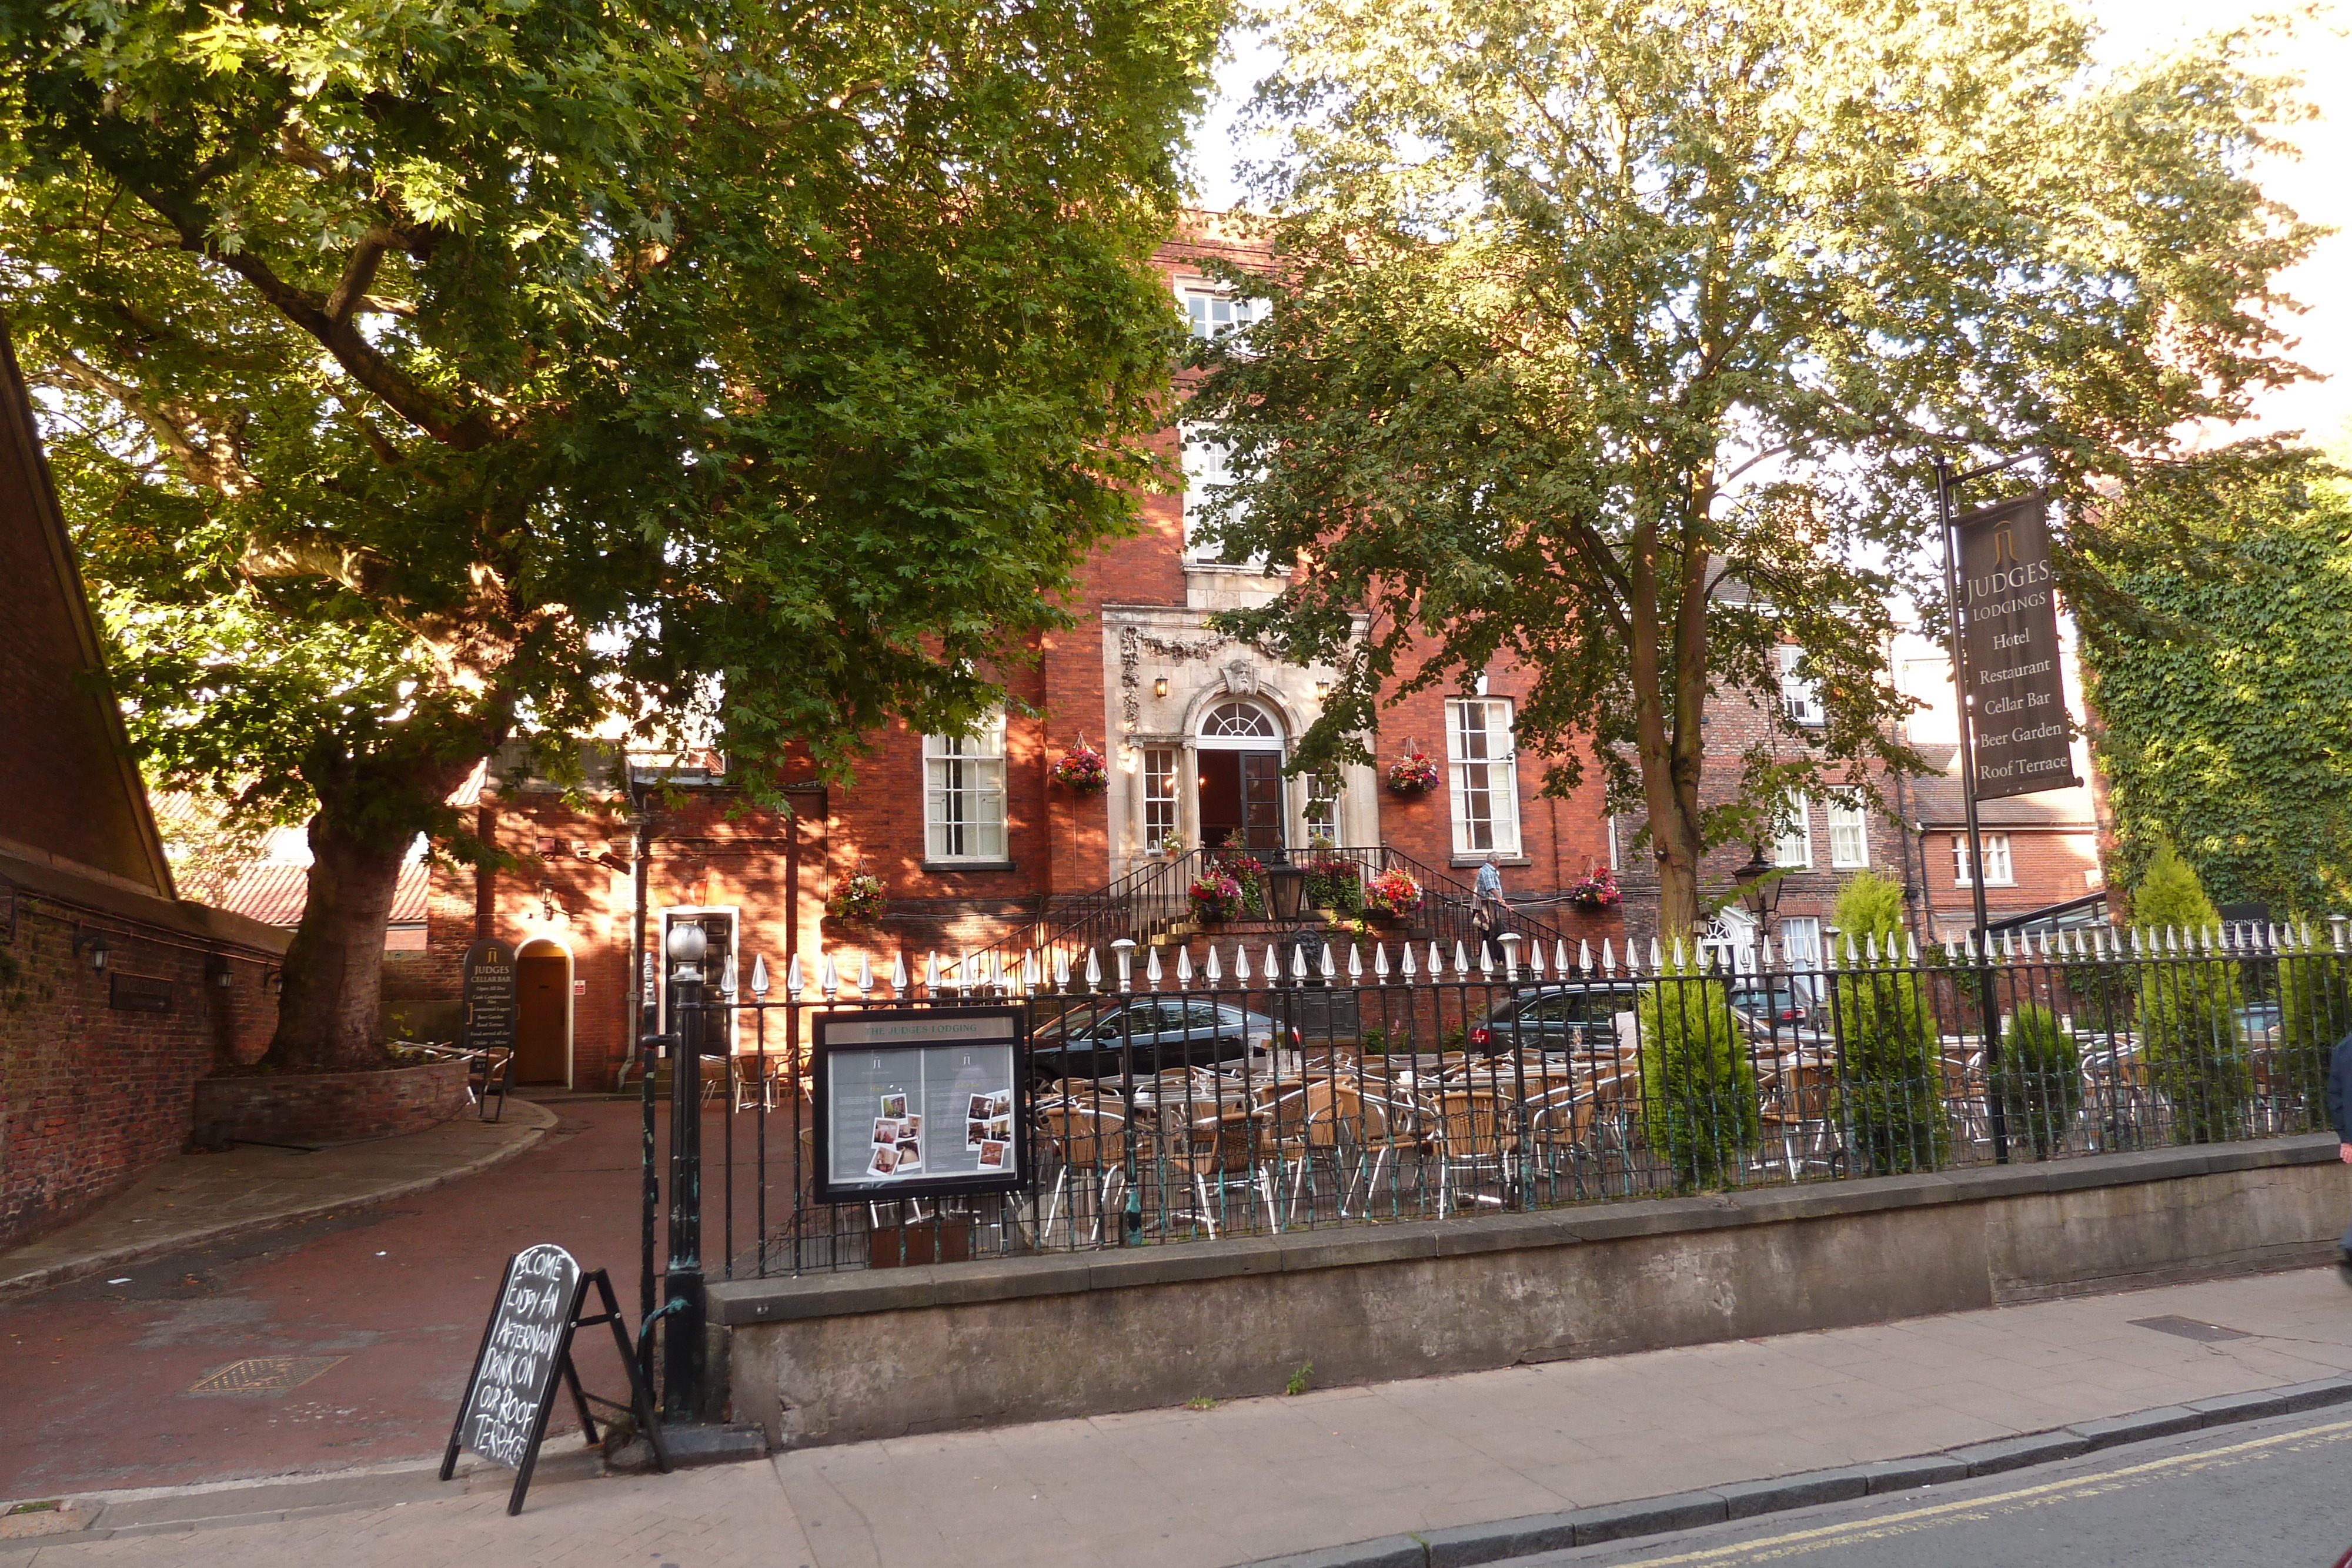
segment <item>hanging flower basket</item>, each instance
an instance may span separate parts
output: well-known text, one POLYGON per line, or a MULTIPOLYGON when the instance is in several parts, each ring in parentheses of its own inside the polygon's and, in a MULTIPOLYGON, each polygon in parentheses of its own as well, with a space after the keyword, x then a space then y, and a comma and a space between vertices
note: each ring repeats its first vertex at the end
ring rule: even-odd
POLYGON ((1363 901, 1366 913, 1380 916, 1402 917, 1420 908, 1424 896, 1422 887, 1411 874, 1400 869, 1391 869, 1374 877, 1364 888, 1363 901))
POLYGON ((1567 890, 1567 901, 1579 910, 1596 911, 1622 903, 1622 892, 1612 873, 1608 867, 1600 867, 1588 873, 1586 877, 1567 890))
POLYGON ((879 919, 883 912, 885 902, 883 883, 877 876, 860 871, 845 879, 838 886, 825 906, 829 918, 849 924, 868 924, 879 919))
POLYGON ((1055 782, 1082 796, 1099 794, 1108 789, 1108 769, 1103 754, 1094 749, 1081 737, 1075 747, 1068 750, 1054 766, 1052 776, 1055 782))
POLYGON ((1438 766, 1415 742, 1408 741, 1405 755, 1391 767, 1388 776, 1389 788, 1396 794, 1409 798, 1423 794, 1436 788, 1442 779, 1438 766))
POLYGON ((1239 918, 1244 911, 1244 891, 1241 881, 1222 870, 1213 869, 1192 882, 1188 892, 1196 918, 1203 922, 1220 922, 1239 918))

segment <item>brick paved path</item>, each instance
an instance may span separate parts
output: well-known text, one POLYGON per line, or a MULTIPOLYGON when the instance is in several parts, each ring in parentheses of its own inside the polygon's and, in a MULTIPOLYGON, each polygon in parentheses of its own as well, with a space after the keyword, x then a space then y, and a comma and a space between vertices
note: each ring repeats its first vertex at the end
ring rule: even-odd
MULTIPOLYGON (((438 1454, 504 1260, 521 1246, 547 1239, 567 1246, 589 1267, 607 1267, 632 1321, 637 1313, 640 1128, 636 1105, 622 1101, 558 1103, 559 1125, 538 1146, 493 1170, 357 1215, 306 1223, 158 1260, 0 1303, 0 1352, 17 1441, 0 1447, 0 1500, 333 1469, 438 1454), (241 1359, 268 1355, 340 1360, 291 1393, 202 1396, 185 1392, 210 1372, 241 1359)), ((588 1345, 583 1365, 593 1389, 617 1396, 624 1382, 608 1339, 588 1345)), ((710 1252, 717 1255, 719 1196, 715 1159, 706 1186, 710 1252)), ((772 1204, 789 1197, 790 1168, 780 1166, 772 1181, 772 1204)), ((717 1150, 723 1113, 706 1118, 706 1147, 717 1150)), ((738 1214, 750 1213, 750 1178, 737 1182, 738 1214)))

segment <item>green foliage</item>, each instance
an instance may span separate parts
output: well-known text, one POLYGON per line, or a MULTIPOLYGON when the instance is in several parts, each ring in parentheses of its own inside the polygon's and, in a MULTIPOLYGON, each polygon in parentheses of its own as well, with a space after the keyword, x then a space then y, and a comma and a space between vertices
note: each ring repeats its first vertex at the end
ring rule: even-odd
POLYGON ((2116 820, 2116 880, 2135 881, 2160 838, 2169 838, 2221 902, 2261 901, 2278 910, 2352 908, 2352 662, 2342 655, 2352 642, 2352 502, 2342 476, 2309 452, 2248 447, 2218 454, 2131 486, 2077 536, 2092 570, 2121 605, 2098 593, 2078 594, 2088 693, 2101 722, 2095 739, 2116 820))
POLYGON ((1611 0, 1435 0, 1413 7, 1303 0, 1271 16, 1285 63, 1260 89, 1257 113, 1282 141, 1262 183, 1279 272, 1234 285, 1272 303, 1270 314, 1207 350, 1191 417, 1219 431, 1236 481, 1212 499, 1218 545, 1300 578, 1266 606, 1224 612, 1219 625, 1339 673, 1297 766, 1368 759, 1379 706, 1516 664, 1531 680, 1517 715, 1520 749, 1550 758, 1543 788, 1564 793, 1596 754, 1619 809, 1643 811, 1663 878, 1662 926, 1688 930, 1706 846, 1759 835, 1782 796, 1856 777, 1855 762, 1911 766, 1888 721, 1906 706, 1883 677, 1881 649, 1909 567, 1937 450, 2049 448, 2056 494, 2084 503, 2189 418, 2240 410, 2250 390, 2298 373, 2281 363, 2273 276, 2308 252, 2315 233, 2267 201, 2242 172, 2290 103, 2241 66, 2268 44, 2255 28, 2120 72, 2095 64, 2089 21, 2070 7, 1965 0, 1927 10, 1885 0, 1801 0, 1759 8, 1624 6, 1611 0), (1790 642, 1827 702, 1827 727, 1801 747, 1761 741, 1740 762, 1738 791, 1709 789, 1700 720, 1716 692, 1747 692, 1780 724, 1775 654, 1790 642))
MULTIPOLYGON (((836 775, 891 715, 932 730, 962 728, 1000 699, 1003 666, 1059 624, 1083 554, 1132 523, 1134 490, 1159 472, 1141 440, 1161 425, 1176 316, 1149 258, 1176 214, 1174 163, 1223 14, 1214 0, 779 7, 732 0, 325 0, 304 8, 0 0, 0 294, 47 419, 54 466, 109 635, 134 739, 152 772, 277 821, 312 813, 374 852, 460 825, 441 801, 479 758, 519 732, 559 774, 580 737, 633 725, 646 741, 722 749, 746 788, 778 801, 776 764, 795 751, 836 775)), ((298 937, 282 1020, 294 1008, 308 944, 298 937)))
POLYGON ((1757 1082, 1745 1036, 1733 1016, 1726 980, 1694 971, 1663 977, 1643 987, 1637 1004, 1645 1130, 1651 1149, 1664 1155, 1678 1189, 1696 1190, 1724 1185, 1739 1175, 1759 1137, 1760 1118, 1757 1082))
POLYGON ((2083 1096, 2079 1047, 2053 1011, 2038 1003, 2023 1002, 2006 1021, 1996 1090, 2005 1107, 2009 1136, 2029 1141, 2038 1158, 2046 1159, 2063 1144, 2083 1096))
MULTIPOLYGON (((1843 974, 1834 982, 1834 1023, 1840 1055, 1839 1106, 1858 1165, 1874 1175, 1939 1170, 1948 1155, 1950 1130, 1944 1102, 1938 1026, 1917 975, 1891 967, 1843 974)), ((1904 941, 1902 890, 1896 883, 1864 871, 1843 884, 1831 920, 1863 952, 1874 937, 1881 954, 1901 953, 1904 941)))
POLYGON ((2234 962, 2223 959, 2199 961, 2179 956, 2198 951, 2200 936, 2210 936, 2221 920, 2194 873, 2167 841, 2159 841, 2133 899, 2134 918, 2152 956, 2164 959, 2141 967, 2138 1004, 2143 1053, 2153 1085, 2170 1105, 2176 1142, 2199 1144, 2240 1136, 2252 1086, 2251 1070, 2234 1014, 2242 995, 2234 962))

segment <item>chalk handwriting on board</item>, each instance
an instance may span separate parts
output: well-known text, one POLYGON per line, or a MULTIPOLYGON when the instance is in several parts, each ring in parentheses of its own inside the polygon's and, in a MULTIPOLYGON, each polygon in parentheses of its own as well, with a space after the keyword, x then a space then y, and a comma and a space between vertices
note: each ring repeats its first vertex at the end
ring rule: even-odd
POLYGON ((561 1382, 569 1386, 586 1441, 598 1440, 591 1402, 632 1414, 665 1472, 671 1463, 605 1270, 583 1271, 576 1259, 562 1247, 541 1243, 516 1255, 509 1261, 444 1458, 440 1479, 450 1479, 459 1451, 467 1448, 517 1473, 507 1512, 520 1512, 561 1382), (617 1353, 631 1382, 631 1403, 624 1406, 584 1392, 571 1355, 575 1329, 609 1323, 617 1353), (592 1284, 602 1301, 599 1315, 580 1314, 592 1284))

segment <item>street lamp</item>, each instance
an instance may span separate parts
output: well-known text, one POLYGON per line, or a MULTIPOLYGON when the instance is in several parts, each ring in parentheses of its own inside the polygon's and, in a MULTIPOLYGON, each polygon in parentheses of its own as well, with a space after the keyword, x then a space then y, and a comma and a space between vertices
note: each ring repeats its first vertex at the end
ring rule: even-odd
POLYGON ((1751 859, 1732 873, 1735 883, 1738 885, 1740 904, 1758 918, 1760 930, 1768 925, 1780 900, 1781 877, 1776 873, 1779 869, 1766 859, 1759 846, 1751 846, 1751 859))
POLYGON ((77 934, 72 940, 72 952, 77 956, 86 952, 92 971, 102 972, 106 967, 110 951, 110 945, 103 932, 91 931, 85 934, 77 934))
POLYGON ((1282 922, 1296 921, 1302 909, 1306 874, 1302 868, 1286 861, 1269 868, 1267 873, 1270 913, 1273 919, 1282 922))

